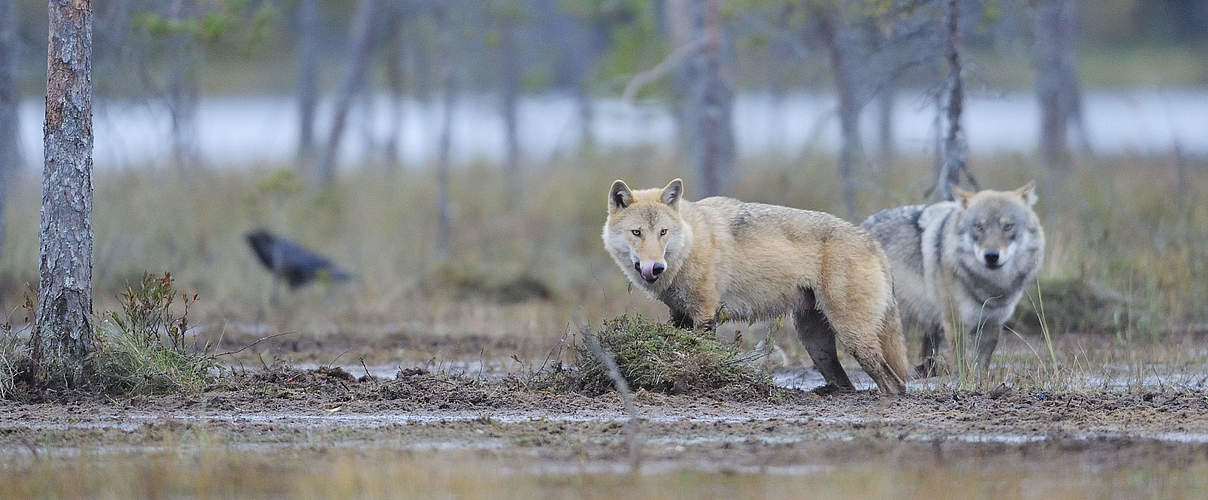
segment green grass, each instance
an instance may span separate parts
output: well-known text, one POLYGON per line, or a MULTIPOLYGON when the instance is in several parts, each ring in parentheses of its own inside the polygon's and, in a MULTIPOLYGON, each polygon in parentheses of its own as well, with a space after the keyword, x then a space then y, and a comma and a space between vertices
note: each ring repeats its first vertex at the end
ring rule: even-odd
POLYGON ((121 297, 121 310, 106 314, 98 326, 95 365, 96 381, 105 391, 122 394, 149 394, 197 390, 202 388, 213 378, 217 363, 206 348, 199 352, 193 349, 186 337, 189 328, 188 319, 190 305, 197 301, 197 296, 178 291, 170 274, 159 276, 147 274, 138 282, 127 286, 121 297))
MULTIPOLYGON (((686 176, 686 197, 696 199, 693 174, 678 167, 679 162, 641 149, 524 166, 523 190, 508 194, 498 168, 488 164, 461 165, 453 171, 453 257, 448 263, 435 258, 434 174, 422 169, 387 175, 372 167, 343 174, 330 192, 312 195, 289 169, 103 170, 96 174, 95 310, 117 310, 126 283, 138 281, 145 271, 171 271, 177 284, 202 296, 189 313, 198 334, 212 340, 222 335, 242 341, 263 335, 244 324, 321 339, 332 332, 363 337, 361 325, 427 332, 455 338, 469 334, 549 340, 571 324, 597 325, 621 314, 640 314, 657 322, 665 320, 667 308, 629 286, 602 248, 599 233, 604 216, 604 192, 613 179, 624 178, 633 186, 660 186, 673 176, 686 176), (247 250, 242 234, 263 225, 328 255, 359 275, 355 281, 281 293, 277 303, 271 302, 272 280, 247 250)), ((1040 276, 1052 340, 1059 346, 1064 335, 1086 330, 1107 334, 1121 353, 1149 352, 1140 347, 1169 345, 1174 336, 1208 320, 1208 169, 1204 163, 1190 163, 1180 175, 1171 158, 1139 156, 1077 163, 1064 186, 1053 185, 1026 156, 974 157, 971 165, 985 187, 1008 188, 1036 177, 1040 182, 1039 211, 1047 234, 1046 262, 1040 276), (1121 308, 1082 293, 1100 287, 1127 299, 1121 308)), ((733 194, 741 199, 828 211, 840 210, 839 185, 831 157, 813 156, 801 159, 767 157, 741 161, 733 194)), ((39 185, 28 176, 14 184, 4 251, 0 257, 0 307, 11 312, 20 305, 22 284, 36 279, 39 185)), ((860 172, 859 219, 882 208, 920 201, 932 168, 927 158, 901 157, 887 173, 860 172)), ((742 328, 750 340, 769 330, 791 363, 809 362, 790 327, 722 325, 723 338, 742 328)), ((1029 299, 1023 299, 1015 326, 1041 352, 1045 350, 1029 299)), ((1065 358, 1061 362, 1100 372, 1096 360, 1065 358)), ((1111 353, 1101 359, 1131 366, 1142 361, 1111 353)), ((1033 381, 1039 362, 1029 353, 1024 377, 1033 381)), ((1178 354, 1154 351, 1155 357, 1178 354)))

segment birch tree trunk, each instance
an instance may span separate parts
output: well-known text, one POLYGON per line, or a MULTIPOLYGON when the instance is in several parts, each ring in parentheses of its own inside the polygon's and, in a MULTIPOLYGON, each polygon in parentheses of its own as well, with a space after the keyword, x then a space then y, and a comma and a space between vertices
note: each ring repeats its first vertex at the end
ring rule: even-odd
POLYGON ((1064 170, 1069 167, 1070 157, 1067 137, 1071 121, 1081 124, 1081 111, 1080 94, 1076 71, 1075 40, 1076 2, 1069 0, 1038 0, 1035 13, 1035 35, 1034 62, 1036 74, 1035 86, 1041 113, 1041 126, 1039 142, 1042 159, 1050 169, 1064 170))
POLYGON ((688 97, 685 109, 685 122, 690 143, 690 157, 701 184, 699 196, 703 197, 724 194, 729 190, 733 172, 734 144, 731 115, 733 95, 723 80, 721 73, 721 61, 724 42, 720 15, 719 0, 690 0, 693 40, 703 40, 703 46, 687 60, 687 73, 688 97))
MULTIPOLYGON (((187 169, 197 164, 199 157, 197 142, 197 116, 199 105, 199 77, 202 55, 194 34, 182 30, 170 36, 170 44, 174 57, 170 64, 167 85, 167 99, 171 121, 172 154, 177 168, 187 169)), ((186 7, 185 0, 173 0, 169 7, 168 19, 179 22, 196 15, 196 4, 191 1, 186 7)))
POLYGON ((319 93, 320 27, 321 23, 318 5, 318 0, 298 0, 296 41, 298 71, 297 76, 298 108, 299 113, 298 162, 301 171, 308 172, 315 167, 315 119, 319 93))
POLYGON ((506 150, 506 158, 504 174, 506 187, 509 191, 509 195, 504 197, 510 208, 521 198, 512 194, 520 192, 521 182, 519 165, 520 155, 518 112, 517 105, 519 90, 520 69, 514 40, 517 21, 513 12, 505 12, 500 26, 499 39, 499 62, 501 66, 501 93, 500 110, 504 126, 506 150))
POLYGON ((20 161, 18 153, 18 95, 16 87, 16 59, 17 27, 14 1, 4 1, 0 7, 0 258, 3 254, 6 228, 5 209, 8 198, 8 184, 14 173, 19 167, 20 161))
POLYGON ((437 196, 437 210, 438 214, 436 246, 438 260, 447 261, 451 256, 451 212, 449 192, 449 174, 451 159, 451 140, 455 95, 455 84, 453 72, 452 50, 453 36, 448 14, 443 6, 437 6, 436 11, 438 38, 439 77, 442 96, 442 120, 439 138, 437 172, 438 191, 437 196))
POLYGON ((75 386, 84 382, 86 358, 93 348, 91 279, 93 239, 91 220, 92 204, 92 38, 92 6, 90 0, 49 0, 49 21, 46 108, 44 130, 45 161, 40 230, 39 294, 35 325, 30 341, 33 361, 38 378, 75 386))
POLYGON ((967 146, 961 120, 964 102, 962 68, 959 47, 960 0, 948 0, 945 45, 945 58, 947 62, 949 74, 947 87, 946 112, 947 129, 944 140, 943 161, 937 175, 937 180, 928 194, 933 196, 938 200, 953 200, 952 186, 959 185, 962 173, 974 189, 978 188, 977 183, 969 171, 966 163, 967 155, 967 146))
POLYGON ((857 197, 854 168, 861 155, 861 143, 859 127, 859 116, 862 105, 858 100, 855 70, 851 58, 855 56, 850 30, 833 5, 818 9, 820 31, 828 50, 838 103, 838 114, 840 125, 840 147, 837 167, 842 186, 842 201, 846 215, 850 218, 855 218, 857 197))
POLYGON ((405 38, 403 34, 403 13, 399 14, 392 21, 387 39, 390 44, 385 52, 385 69, 387 82, 390 93, 390 104, 389 129, 384 146, 385 160, 392 170, 397 171, 402 164, 400 143, 403 139, 404 130, 405 96, 404 89, 403 60, 405 52, 405 38))
POLYGON ((374 50, 375 40, 375 16, 378 4, 377 0, 360 0, 353 24, 350 47, 347 64, 339 90, 330 129, 322 158, 316 173, 317 186, 322 189, 328 187, 334 179, 336 160, 350 109, 357 92, 363 87, 368 64, 374 50))

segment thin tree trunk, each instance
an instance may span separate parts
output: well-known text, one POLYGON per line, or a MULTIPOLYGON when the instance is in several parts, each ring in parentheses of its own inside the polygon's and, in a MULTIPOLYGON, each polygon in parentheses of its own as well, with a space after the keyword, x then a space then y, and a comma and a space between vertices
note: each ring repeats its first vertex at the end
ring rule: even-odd
POLYGON ((14 2, 5 0, 0 7, 0 256, 3 256, 6 229, 5 208, 7 204, 8 184, 14 173, 19 167, 20 159, 18 152, 18 93, 16 87, 17 26, 14 2))
POLYGON ((946 25, 945 58, 948 64, 947 129, 944 141, 944 159, 937 175, 936 183, 928 193, 939 200, 953 200, 952 186, 959 185, 962 172, 974 190, 978 187, 966 164, 967 148, 961 122, 964 101, 962 71, 959 48, 959 21, 960 17, 959 0, 948 0, 946 25))
POLYGON ((340 87, 323 156, 316 174, 316 180, 319 188, 329 187, 334 178, 337 155, 346 125, 347 117, 357 92, 362 89, 368 64, 374 50, 375 40, 375 16, 377 8, 377 0, 360 0, 354 19, 348 61, 340 87))
MULTIPOLYGON (((509 193, 518 193, 522 184, 519 165, 520 159, 519 128, 517 103, 518 99, 520 71, 514 38, 516 27, 516 19, 504 19, 500 26, 499 53, 501 68, 501 114, 503 119, 506 145, 505 183, 509 193)), ((504 197, 510 207, 521 197, 509 195, 504 197)))
POLYGON ((594 126, 595 118, 595 106, 590 91, 590 84, 586 75, 583 75, 577 84, 575 90, 575 97, 579 129, 579 142, 581 151, 594 152, 596 144, 595 130, 594 126))
MULTIPOLYGON (((168 104, 171 121, 172 153, 176 167, 187 169, 196 165, 199 158, 197 146, 197 114, 199 106, 199 69, 202 57, 198 43, 193 34, 183 31, 172 35, 170 44, 174 55, 168 74, 167 91, 168 104)), ((194 13, 185 4, 185 0, 174 0, 169 9, 168 17, 175 21, 182 21, 194 13)))
POLYGON ((439 34, 438 48, 440 83, 442 94, 442 119, 438 149, 437 178, 438 187, 437 200, 438 219, 437 224, 437 256, 440 261, 447 261, 451 256, 451 212, 449 192, 449 180, 452 128, 455 97, 455 84, 453 72, 452 51, 453 35, 445 7, 439 5, 435 11, 439 34))
MULTIPOLYGON (((894 134, 894 116, 896 96, 896 78, 889 76, 878 96, 878 154, 879 158, 878 167, 879 173, 883 173, 893 167, 895 153, 894 134)), ((894 45, 898 37, 898 21, 894 21, 886 38, 886 48, 888 55, 887 73, 894 73, 900 64, 898 50, 894 45)))
POLYGON ((86 359, 93 348, 91 277, 93 238, 91 219, 93 193, 92 189, 92 6, 90 0, 50 0, 49 5, 49 23, 46 106, 44 133, 45 162, 40 230, 39 298, 34 330, 30 339, 32 356, 37 377, 76 386, 84 381, 86 359))
POLYGON ((318 0, 299 0, 297 15, 297 26, 296 39, 298 72, 297 74, 298 110, 299 114, 298 161, 300 171, 308 172, 315 167, 315 118, 319 95, 320 30, 321 24, 318 0))
POLYGON ((840 147, 838 161, 838 172, 842 186, 842 202, 847 217, 856 217, 857 192, 854 176, 854 168, 861 155, 859 120, 861 106, 858 100, 854 70, 849 59, 852 55, 851 50, 850 35, 844 22, 833 8, 822 7, 819 13, 819 26, 823 37, 827 45, 838 102, 838 113, 840 124, 840 147))
POLYGON ((878 145, 879 169, 883 172, 892 168, 894 162, 895 148, 894 142, 895 138, 893 123, 894 119, 894 110, 896 98, 895 86, 891 81, 881 92, 878 97, 878 145))
MULTIPOLYGON (((660 27, 665 33, 665 38, 669 43, 669 50, 673 52, 695 42, 694 13, 693 0, 665 0, 657 4, 662 8, 656 10, 656 14, 661 18, 660 27)), ((690 152, 693 141, 689 116, 691 86, 694 78, 690 63, 680 65, 674 74, 671 83, 673 97, 670 101, 670 111, 675 121, 679 153, 690 152)))
POLYGON ((392 22, 389 35, 390 46, 385 55, 386 60, 385 70, 390 93, 390 106, 389 129, 384 148, 387 162, 395 172, 401 167, 401 149, 400 144, 403 139, 405 121, 404 116, 405 98, 404 89, 403 60, 405 49, 404 42, 406 38, 402 35, 403 15, 397 15, 392 22))
POLYGON ((719 4, 718 0, 690 0, 693 40, 704 40, 704 45, 687 61, 689 93, 685 116, 690 138, 690 156, 701 183, 700 197, 724 194, 729 190, 732 175, 734 154, 734 142, 731 117, 733 95, 721 77, 721 60, 723 48, 723 37, 719 4))
MULTIPOLYGON (((1036 92, 1040 102, 1041 114, 1040 147, 1042 159, 1051 170, 1068 170, 1070 160, 1067 136, 1071 121, 1081 125, 1080 94, 1076 71, 1075 38, 1076 2, 1069 0, 1038 0, 1035 15, 1035 49, 1036 92)), ((1089 144, 1082 127, 1084 145, 1089 144)))

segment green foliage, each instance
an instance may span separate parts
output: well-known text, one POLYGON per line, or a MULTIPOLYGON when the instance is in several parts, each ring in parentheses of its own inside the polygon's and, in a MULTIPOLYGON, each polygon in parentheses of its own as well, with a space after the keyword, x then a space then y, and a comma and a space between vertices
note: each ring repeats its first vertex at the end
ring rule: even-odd
POLYGON ((254 9, 248 0, 224 0, 215 3, 216 7, 201 13, 196 17, 172 18, 153 11, 138 12, 133 17, 133 27, 154 37, 175 36, 185 36, 204 44, 225 47, 237 47, 249 52, 262 43, 270 33, 272 24, 278 16, 272 2, 258 2, 254 9))
MULTIPOLYGON (((636 72, 645 70, 655 65, 665 56, 668 49, 659 28, 654 3, 641 0, 563 0, 559 5, 564 11, 581 18, 594 26, 602 26, 608 34, 608 49, 597 68, 597 79, 609 80, 630 75, 636 72)), ((652 86, 656 91, 659 86, 652 86)))
MULTIPOLYGON (((772 385, 770 374, 766 370, 751 363, 752 357, 743 352, 740 343, 721 343, 712 333, 680 329, 664 323, 657 323, 640 316, 624 315, 605 322, 599 333, 584 333, 596 336, 602 348, 613 357, 622 375, 634 390, 639 389, 668 393, 688 393, 709 391, 735 385, 741 385, 763 394, 771 393, 772 385)), ((578 389, 590 393, 601 393, 613 388, 607 368, 588 348, 586 341, 575 344, 578 361, 576 367, 578 389)))
POLYGON ((128 285, 120 297, 121 312, 110 312, 97 330, 98 348, 96 355, 96 377, 103 389, 128 394, 160 393, 184 390, 196 390, 208 383, 217 365, 213 357, 191 351, 186 338, 189 308, 197 301, 198 296, 178 292, 171 275, 167 273, 161 276, 145 274, 140 282, 134 286, 128 285), (172 307, 179 296, 181 307, 172 307))

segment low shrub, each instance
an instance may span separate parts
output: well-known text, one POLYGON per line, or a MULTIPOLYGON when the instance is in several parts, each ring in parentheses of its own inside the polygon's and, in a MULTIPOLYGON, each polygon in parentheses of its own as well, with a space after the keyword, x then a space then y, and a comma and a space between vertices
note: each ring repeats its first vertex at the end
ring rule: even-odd
POLYGON ((179 292, 175 287, 172 276, 166 273, 160 277, 146 273, 134 287, 128 284, 120 299, 121 310, 105 315, 98 326, 95 372, 99 384, 107 391, 129 394, 163 393, 184 390, 197 390, 205 386, 212 378, 217 367, 216 360, 203 349, 199 352, 189 347, 187 339, 189 309, 197 300, 197 296, 179 292))

